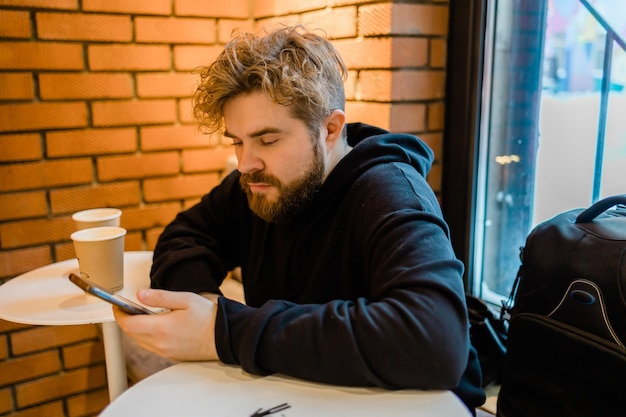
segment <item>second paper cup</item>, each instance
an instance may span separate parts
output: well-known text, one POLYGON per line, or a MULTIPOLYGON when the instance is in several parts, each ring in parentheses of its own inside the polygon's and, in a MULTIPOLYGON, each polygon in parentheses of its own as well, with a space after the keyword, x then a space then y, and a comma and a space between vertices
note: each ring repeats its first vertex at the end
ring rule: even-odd
POLYGON ((111 291, 120 291, 123 287, 124 257, 124 241, 126 230, 120 227, 97 227, 76 231, 71 235, 79 265, 80 274, 84 278, 111 291))

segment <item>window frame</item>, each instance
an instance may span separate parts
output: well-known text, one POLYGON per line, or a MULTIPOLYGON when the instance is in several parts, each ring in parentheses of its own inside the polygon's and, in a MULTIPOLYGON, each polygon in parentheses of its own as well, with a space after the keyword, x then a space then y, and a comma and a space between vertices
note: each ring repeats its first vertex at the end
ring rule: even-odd
POLYGON ((478 188, 477 179, 479 167, 478 163, 483 77, 486 25, 488 0, 466 0, 450 3, 445 110, 445 125, 443 141, 443 165, 441 198, 443 211, 450 229, 452 244, 456 255, 465 265, 464 279, 466 291, 477 295, 481 277, 473 277, 475 252, 472 244, 476 230, 474 219, 476 211, 478 188))

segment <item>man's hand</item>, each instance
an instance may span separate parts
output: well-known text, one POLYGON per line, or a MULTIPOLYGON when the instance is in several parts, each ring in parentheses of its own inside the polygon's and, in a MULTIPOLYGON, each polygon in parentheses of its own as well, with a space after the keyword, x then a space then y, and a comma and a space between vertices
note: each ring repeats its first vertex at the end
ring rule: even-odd
POLYGON ((137 299, 148 306, 167 309, 171 311, 152 315, 128 315, 117 308, 113 309, 115 319, 124 332, 135 340, 140 347, 176 361, 218 360, 218 356, 216 351, 214 330, 217 311, 217 306, 214 300, 189 292, 177 292, 162 290, 142 289, 137 292, 137 299))

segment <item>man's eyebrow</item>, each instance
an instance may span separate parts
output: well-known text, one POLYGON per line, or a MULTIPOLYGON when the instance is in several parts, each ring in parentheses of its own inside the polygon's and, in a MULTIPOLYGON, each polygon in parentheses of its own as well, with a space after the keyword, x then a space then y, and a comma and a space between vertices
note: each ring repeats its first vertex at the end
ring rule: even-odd
MULTIPOLYGON (((268 134, 277 134, 286 133, 286 131, 282 129, 273 127, 265 127, 252 132, 248 136, 252 138, 256 138, 261 137, 268 134)), ((231 133, 226 129, 222 135, 229 138, 237 138, 237 136, 231 133)))

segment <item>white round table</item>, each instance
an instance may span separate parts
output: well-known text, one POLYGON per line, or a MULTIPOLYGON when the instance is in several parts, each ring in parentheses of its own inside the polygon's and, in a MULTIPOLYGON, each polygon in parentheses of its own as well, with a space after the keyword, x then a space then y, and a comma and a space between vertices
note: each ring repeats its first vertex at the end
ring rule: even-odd
MULTIPOLYGON (((78 263, 76 258, 49 265, 30 271, 12 279, 0 286, 0 318, 13 322, 36 325, 72 325, 102 323, 109 394, 111 401, 119 396, 127 387, 127 379, 124 354, 122 346, 121 331, 114 319, 111 305, 85 293, 69 281, 68 276, 70 272, 78 272, 78 263)), ((153 252, 149 251, 140 251, 136 252, 124 252, 124 288, 118 293, 134 301, 137 289, 149 287, 149 276, 153 252)))
POLYGON ((169 417, 173 416, 198 417, 243 417, 263 415, 263 411, 285 404, 290 407, 267 415, 287 417, 351 416, 366 417, 392 416, 397 417, 460 417, 472 416, 459 399, 449 391, 433 391, 411 390, 390 391, 376 388, 355 388, 318 384, 279 375, 259 376, 248 374, 239 367, 226 365, 218 362, 188 362, 174 365, 141 381, 127 390, 104 410, 99 417, 169 417))

